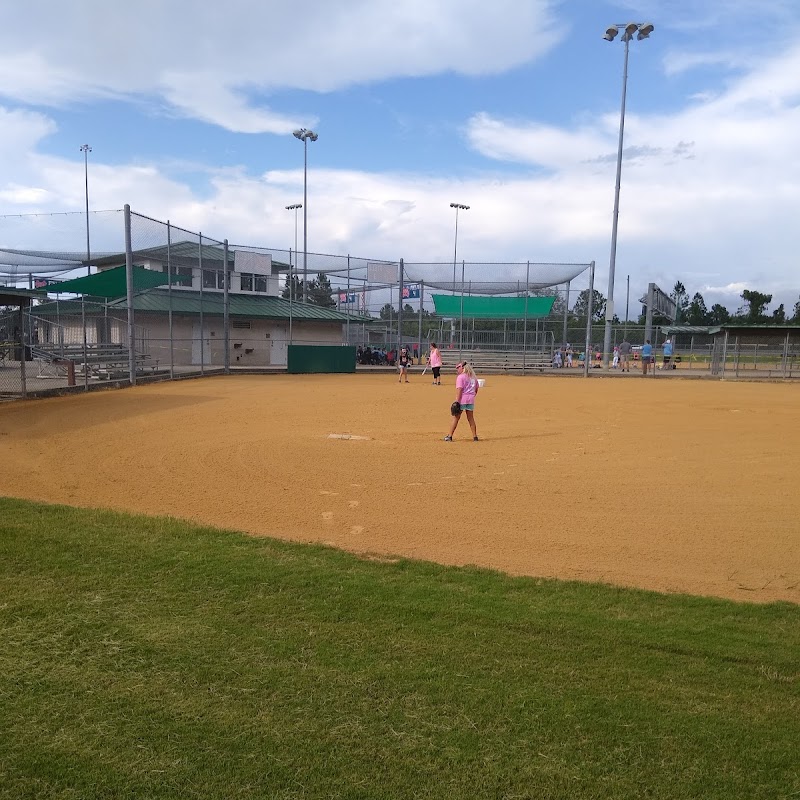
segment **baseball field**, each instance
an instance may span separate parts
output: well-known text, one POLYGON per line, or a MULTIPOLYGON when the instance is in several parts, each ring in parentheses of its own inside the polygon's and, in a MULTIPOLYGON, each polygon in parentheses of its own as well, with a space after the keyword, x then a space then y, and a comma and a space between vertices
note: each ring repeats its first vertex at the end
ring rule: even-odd
POLYGON ((737 383, 620 376, 613 380, 540 377, 488 376, 475 409, 480 441, 473 442, 464 418, 452 443, 443 441, 455 392, 452 375, 439 388, 417 372, 406 385, 392 375, 229 376, 140 386, 130 389, 12 403, 0 406, 0 495, 78 506, 169 516, 286 540, 322 542, 373 558, 411 557, 453 565, 475 564, 519 575, 551 577, 757 602, 800 601, 800 494, 795 490, 800 467, 800 387, 781 383, 737 383))

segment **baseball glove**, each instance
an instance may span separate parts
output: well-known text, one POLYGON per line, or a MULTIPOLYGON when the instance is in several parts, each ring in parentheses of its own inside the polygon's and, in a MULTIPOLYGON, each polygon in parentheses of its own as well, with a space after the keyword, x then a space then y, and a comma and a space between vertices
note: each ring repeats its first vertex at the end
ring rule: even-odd
POLYGON ((458 401, 454 401, 451 405, 450 410, 452 416, 458 416, 462 411, 461 405, 458 401))

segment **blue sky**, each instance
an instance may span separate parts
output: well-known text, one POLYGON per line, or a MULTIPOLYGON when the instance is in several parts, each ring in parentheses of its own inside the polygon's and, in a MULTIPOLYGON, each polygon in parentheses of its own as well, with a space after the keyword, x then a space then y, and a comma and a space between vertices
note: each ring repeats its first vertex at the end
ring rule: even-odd
MULTIPOLYGON (((632 21, 656 25, 650 40, 631 43, 616 273, 617 309, 627 274, 637 298, 652 280, 668 290, 680 278, 689 290, 735 310, 744 287, 769 292, 791 309, 800 294, 800 5, 794 0, 654 0, 615 2, 592 0, 310 0, 300 3, 234 1, 204 6, 187 0, 121 4, 89 0, 33 0, 6 8, 0 38, 0 215, 81 211, 84 204, 84 165, 80 145, 89 142, 90 209, 132 209, 234 243, 286 249, 294 243, 294 217, 284 206, 303 200, 303 147, 290 133, 299 126, 314 128, 320 139, 309 146, 308 251, 393 260, 447 262, 453 258, 453 201, 471 205, 459 220, 459 260, 494 262, 597 262, 597 289, 607 289, 624 46, 601 39, 608 24, 632 21)), ((0 246, 82 250, 83 240, 54 242, 7 216, 0 219, 0 246)))

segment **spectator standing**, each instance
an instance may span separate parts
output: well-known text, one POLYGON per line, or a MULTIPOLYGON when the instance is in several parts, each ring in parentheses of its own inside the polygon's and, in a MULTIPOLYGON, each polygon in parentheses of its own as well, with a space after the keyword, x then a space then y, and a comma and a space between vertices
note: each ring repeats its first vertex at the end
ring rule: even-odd
POLYGON ((479 388, 478 380, 471 366, 466 362, 460 362, 456 367, 458 374, 456 382, 457 395, 456 399, 461 405, 461 411, 453 419, 449 434, 444 437, 444 441, 452 441, 454 433, 459 423, 462 413, 466 413, 468 422, 473 436, 473 441, 479 441, 474 416, 474 404, 479 388))
POLYGON ((441 385, 440 374, 442 362, 441 354, 435 342, 430 343, 430 349, 427 361, 432 370, 433 376, 433 385, 441 385))
POLYGON ((668 338, 664 341, 663 350, 663 358, 662 369, 668 369, 671 363, 672 359, 673 347, 670 339, 668 338))
POLYGON ((652 359, 652 346, 648 338, 643 346, 641 351, 642 361, 642 370, 645 377, 648 373, 648 369, 652 359))
POLYGON ((630 372, 630 356, 632 347, 630 342, 625 338, 619 346, 620 367, 622 372, 630 372))
POLYGON ((567 358, 566 366, 570 368, 573 366, 573 350, 570 343, 567 343, 566 348, 566 360, 567 358))
POLYGON ((612 369, 617 369, 619 365, 619 346, 614 346, 613 351, 612 369))

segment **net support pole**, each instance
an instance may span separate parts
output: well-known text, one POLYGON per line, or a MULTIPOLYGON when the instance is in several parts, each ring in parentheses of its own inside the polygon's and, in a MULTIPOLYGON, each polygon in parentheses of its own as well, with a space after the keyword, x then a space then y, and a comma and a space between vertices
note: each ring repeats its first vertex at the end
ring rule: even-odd
POLYGON ((402 321, 403 307, 402 298, 404 282, 404 262, 401 257, 399 264, 398 273, 398 294, 399 304, 397 320, 398 326, 398 330, 397 339, 398 343, 397 350, 397 355, 399 359, 400 348, 402 348, 402 321))
POLYGON ((590 262, 590 275, 587 308, 587 316, 585 340, 584 377, 589 377, 589 366, 591 358, 590 350, 591 346, 592 319, 593 309, 594 276, 595 272, 595 261, 590 262))
POLYGON ((204 329, 204 323, 203 300, 204 296, 203 287, 204 281, 202 241, 204 240, 200 231, 198 242, 198 255, 199 275, 200 281, 199 286, 200 290, 199 297, 199 334, 200 356, 200 371, 203 375, 205 371, 205 352, 204 329))
POLYGON ((424 293, 424 282, 420 281, 419 285, 420 289, 419 307, 418 330, 418 347, 419 345, 418 355, 419 363, 421 363, 423 346, 422 345, 422 325, 423 315, 424 293))
POLYGON ((528 261, 526 265, 526 278, 525 299, 523 325, 523 363, 522 370, 524 376, 526 373, 527 345, 527 328, 528 310, 529 288, 530 261, 528 261))
POLYGON ((347 315, 346 326, 346 343, 348 346, 351 344, 350 339, 350 266, 350 253, 347 256, 347 275, 346 298, 346 311, 347 315))
POLYGON ((171 225, 169 219, 167 222, 167 263, 168 285, 168 318, 169 340, 170 370, 170 379, 174 379, 175 375, 174 370, 174 330, 172 285, 173 279, 171 257, 171 225))
POLYGON ((566 345, 567 341, 568 314, 569 310, 570 281, 566 281, 564 313, 563 316, 563 335, 562 344, 566 345))
POLYGON ((136 384, 134 310, 133 305, 134 299, 132 242, 131 227, 131 213, 129 204, 124 204, 124 213, 125 243, 127 306, 128 348, 129 381, 132 386, 136 384))
POLYGON ((229 285, 231 278, 231 274, 228 267, 228 239, 223 240, 223 276, 224 280, 223 297, 223 339, 224 353, 223 362, 225 375, 230 373, 230 302, 229 285))

